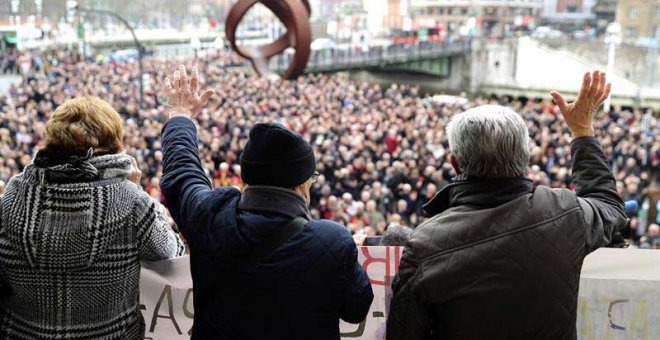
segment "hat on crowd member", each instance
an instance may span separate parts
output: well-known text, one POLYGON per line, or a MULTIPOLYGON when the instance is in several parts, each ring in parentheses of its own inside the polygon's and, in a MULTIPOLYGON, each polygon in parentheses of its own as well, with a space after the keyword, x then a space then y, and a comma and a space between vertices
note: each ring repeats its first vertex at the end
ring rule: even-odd
POLYGON ((299 134, 290 130, 279 124, 273 123, 260 123, 250 128, 249 139, 240 158, 241 176, 244 182, 249 185, 264 185, 288 188, 293 188, 303 183, 313 175, 316 165, 315 157, 311 145, 299 134))

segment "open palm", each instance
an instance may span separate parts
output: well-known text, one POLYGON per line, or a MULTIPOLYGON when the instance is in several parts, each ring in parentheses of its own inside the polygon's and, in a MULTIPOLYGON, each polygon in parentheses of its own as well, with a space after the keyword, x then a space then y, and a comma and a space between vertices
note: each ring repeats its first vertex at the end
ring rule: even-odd
POLYGON ((593 118, 598 108, 609 96, 611 89, 611 84, 606 84, 606 76, 604 72, 594 71, 593 75, 588 72, 584 74, 582 86, 575 101, 569 105, 564 98, 558 91, 552 91, 551 94, 560 109, 561 113, 570 129, 575 137, 584 136, 593 136, 594 134, 592 123, 593 118))
POLYGON ((184 65, 180 65, 178 70, 174 72, 173 77, 174 83, 168 78, 165 79, 165 85, 163 89, 168 99, 167 105, 170 112, 170 118, 177 116, 185 116, 191 118, 195 116, 207 102, 210 96, 216 93, 212 90, 208 89, 200 96, 198 92, 199 73, 197 68, 193 66, 192 75, 189 80, 184 65))

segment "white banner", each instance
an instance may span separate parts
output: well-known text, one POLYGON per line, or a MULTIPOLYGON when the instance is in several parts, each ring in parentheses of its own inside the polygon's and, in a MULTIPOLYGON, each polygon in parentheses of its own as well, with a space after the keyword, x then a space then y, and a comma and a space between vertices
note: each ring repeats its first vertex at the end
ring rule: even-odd
MULTIPOLYGON (((582 273, 577 319, 578 337, 582 339, 655 339, 660 332, 660 251, 643 250, 601 249, 586 257, 582 273)), ((181 340, 189 338, 193 320, 192 285, 188 257, 164 261, 143 263, 140 296, 146 327, 146 340, 181 340)), ((366 319, 357 325, 340 322, 341 339, 384 339, 386 318, 391 297, 391 281, 398 269, 403 247, 360 247, 359 260, 371 279, 375 297, 366 319)))

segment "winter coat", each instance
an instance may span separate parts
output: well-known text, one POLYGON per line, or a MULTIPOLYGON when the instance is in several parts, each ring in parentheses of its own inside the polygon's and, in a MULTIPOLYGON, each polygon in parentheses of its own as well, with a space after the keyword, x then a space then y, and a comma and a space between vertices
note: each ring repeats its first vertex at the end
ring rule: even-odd
POLYGON ((531 181, 523 178, 503 180, 461 180, 444 188, 425 208, 433 217, 417 228, 404 251, 398 273, 393 284, 393 297, 387 328, 387 340, 412 339, 575 339, 577 300, 581 268, 586 255, 609 242, 612 232, 626 226, 622 200, 617 194, 615 182, 605 156, 597 139, 593 137, 576 138, 571 144, 576 192, 533 185, 531 181))
POLYGON ((305 199, 295 191, 282 188, 249 186, 242 193, 234 188, 213 189, 200 164, 195 126, 188 118, 172 118, 163 129, 164 176, 161 185, 170 211, 191 249, 191 266, 194 295, 194 322, 192 339, 339 339, 339 319, 354 323, 362 322, 369 310, 373 297, 368 277, 357 262, 357 249, 347 229, 331 221, 311 221, 305 199), (275 232, 298 216, 309 220, 303 228, 265 257, 255 262, 243 261, 275 232))
POLYGON ((79 157, 39 152, 32 163, 20 174, 10 180, 0 204, 0 339, 106 339, 129 340, 142 339, 144 335, 144 323, 138 308, 140 260, 157 260, 171 258, 182 254, 184 247, 165 219, 163 207, 152 199, 138 186, 126 179, 131 173, 131 158, 125 154, 79 157))

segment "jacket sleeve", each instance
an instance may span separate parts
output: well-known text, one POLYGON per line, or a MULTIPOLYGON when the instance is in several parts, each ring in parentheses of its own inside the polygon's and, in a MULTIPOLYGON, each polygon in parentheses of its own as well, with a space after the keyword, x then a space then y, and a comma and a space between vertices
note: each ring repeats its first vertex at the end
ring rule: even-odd
POLYGON ((414 253, 412 242, 408 242, 401 259, 398 272, 393 282, 392 287, 393 296, 390 304, 390 308, 387 323, 387 340, 411 339, 428 339, 431 335, 431 328, 429 316, 423 303, 421 284, 422 272, 420 264, 414 253))
POLYGON ((137 237, 140 260, 160 260, 172 258, 183 255, 185 248, 181 240, 173 230, 167 221, 163 206, 143 192, 138 192, 138 196, 135 203, 135 212, 133 215, 137 225, 137 237))
POLYGON ((624 211, 624 205, 616 190, 616 183, 597 137, 581 137, 571 141, 571 147, 573 163, 573 174, 575 181, 579 205, 582 209, 586 225, 586 252, 589 253, 609 243, 614 232, 624 227, 627 221, 624 211))
POLYGON ((344 296, 342 306, 340 310, 340 318, 345 321, 351 323, 360 323, 365 319, 370 309, 374 297, 372 287, 367 274, 362 268, 358 260, 357 248, 349 234, 348 239, 344 241, 348 246, 347 255, 344 260, 344 266, 348 280, 348 288, 344 296))
POLYGON ((205 223, 209 211, 208 206, 213 194, 211 183, 204 173, 199 156, 196 128, 190 119, 183 117, 176 117, 169 120, 164 127, 162 133, 163 165, 163 176, 161 182, 161 188, 164 194, 167 206, 179 229, 189 243, 191 249, 195 247, 196 240, 199 236, 198 221, 205 223))

